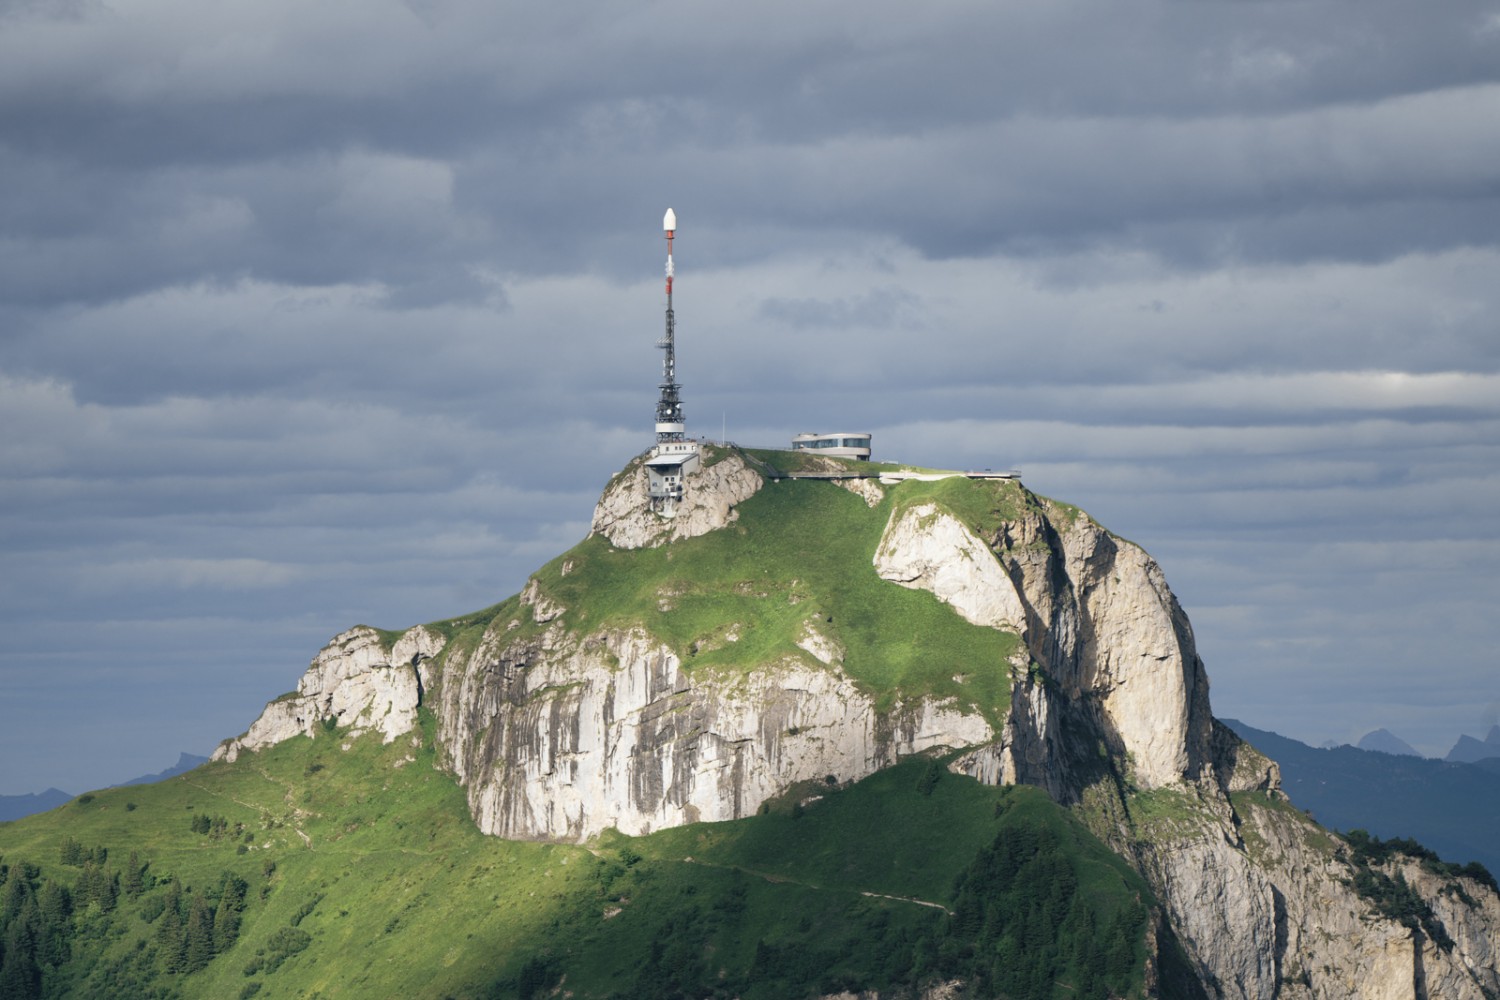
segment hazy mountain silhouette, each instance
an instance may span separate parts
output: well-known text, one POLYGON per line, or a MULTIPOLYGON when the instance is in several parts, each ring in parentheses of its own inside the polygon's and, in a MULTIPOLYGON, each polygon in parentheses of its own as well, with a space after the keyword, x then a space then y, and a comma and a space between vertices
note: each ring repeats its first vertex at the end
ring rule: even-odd
POLYGON ((1500 724, 1492 727, 1483 741, 1467 735, 1461 735, 1445 759, 1451 762, 1471 763, 1490 758, 1500 758, 1500 724))
POLYGON ((1320 823, 1344 832, 1359 827, 1383 838, 1412 837, 1438 853, 1443 859, 1460 863, 1477 860, 1494 872, 1500 870, 1500 842, 1494 834, 1500 827, 1500 772, 1486 766, 1365 750, 1348 745, 1324 750, 1230 719, 1223 719, 1226 725, 1281 765, 1283 789, 1293 804, 1312 813, 1320 823))
MULTIPOLYGON (((14 795, 0 795, 0 823, 51 810, 73 799, 74 794, 50 787, 45 792, 14 795)), ((178 761, 170 767, 158 773, 136 777, 109 787, 151 784, 186 772, 206 762, 208 757, 180 752, 178 761)))
POLYGON ((1381 728, 1366 734, 1357 742, 1357 748, 1364 750, 1390 754, 1421 757, 1420 753, 1406 742, 1385 729, 1381 728))

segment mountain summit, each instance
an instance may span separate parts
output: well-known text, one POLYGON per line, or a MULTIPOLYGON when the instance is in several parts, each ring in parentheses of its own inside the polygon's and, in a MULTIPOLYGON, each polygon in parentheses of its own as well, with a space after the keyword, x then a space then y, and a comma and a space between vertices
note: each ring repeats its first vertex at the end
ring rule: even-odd
POLYGON ((1277 766, 1211 717, 1207 677, 1188 620, 1153 559, 1076 508, 1029 493, 1019 482, 705 444, 669 516, 653 505, 643 456, 610 480, 596 509, 589 538, 535 572, 520 594, 485 611, 392 633, 361 626, 339 634, 314 660, 294 693, 272 702, 246 733, 219 746, 214 759, 229 762, 302 735, 373 733, 387 744, 414 732, 429 711, 438 764, 460 783, 478 828, 504 838, 576 843, 751 816, 787 796, 812 805, 822 789, 844 788, 912 755, 925 754, 982 783, 1041 787, 1146 878, 1163 909, 1147 944, 1156 971, 1181 946, 1198 984, 1178 989, 1147 975, 1147 994, 1260 998, 1486 998, 1500 993, 1493 943, 1500 932, 1500 898, 1487 875, 1378 841, 1341 842, 1284 801, 1277 766))
POLYGON ((1467 735, 1461 735, 1445 759, 1449 761, 1471 763, 1493 758, 1500 758, 1500 725, 1493 725, 1483 741, 1467 735))
POLYGON ((1418 751, 1403 740, 1384 728, 1380 728, 1364 735, 1356 745, 1358 749, 1384 753, 1392 755, 1418 757, 1422 756, 1418 751))
POLYGON ((293 698, 274 702, 248 733, 216 751, 221 759, 315 729, 328 716, 393 737, 411 728, 419 700, 433 706, 446 759, 466 785, 476 820, 486 833, 577 842, 611 827, 633 835, 693 821, 737 819, 801 780, 854 781, 914 752, 965 749, 952 768, 987 781, 1036 784, 1070 804, 1113 771, 1142 791, 1215 781, 1206 678, 1187 621, 1153 560, 1072 507, 1039 498, 1014 481, 891 472, 863 464, 785 456, 824 479, 797 478, 771 463, 782 456, 710 447, 671 518, 654 510, 639 460, 612 479, 596 509, 591 537, 537 572, 517 597, 484 613, 388 636, 364 627, 345 632, 320 654, 293 698))

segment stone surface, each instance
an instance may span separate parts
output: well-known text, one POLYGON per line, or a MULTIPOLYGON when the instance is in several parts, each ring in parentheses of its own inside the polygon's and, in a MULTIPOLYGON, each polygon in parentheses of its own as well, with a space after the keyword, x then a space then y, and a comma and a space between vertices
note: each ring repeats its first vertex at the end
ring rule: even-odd
POLYGON ((1500 994, 1495 949, 1500 920, 1500 896, 1470 879, 1449 879, 1425 871, 1408 858, 1383 866, 1390 877, 1399 872, 1432 908, 1455 944, 1451 952, 1377 912, 1352 889, 1354 869, 1335 855, 1336 840, 1295 809, 1273 798, 1256 803, 1244 799, 1232 823, 1223 824, 1206 809, 1196 824, 1179 824, 1175 830, 1155 829, 1135 846, 1140 867, 1166 903, 1179 939, 1223 998, 1265 1000, 1485 1000, 1500 994))
POLYGON ((1068 759, 1081 751, 1078 742, 1101 742, 1127 760, 1133 780, 1148 788, 1195 780, 1208 760, 1211 725, 1206 674, 1197 655, 1190 626, 1156 563, 1141 548, 1113 537, 1080 511, 1058 516, 1039 504, 1006 522, 986 545, 956 518, 930 503, 894 512, 874 559, 878 573, 888 580, 931 591, 972 622, 1020 632, 1030 659, 1055 686, 1050 694, 1017 683, 1003 746, 987 751, 1006 759, 982 763, 983 753, 964 764, 972 771, 1043 785, 1064 801, 1070 801, 1085 776, 1072 777, 1068 759), (1087 708, 1094 718, 1043 703, 1049 699, 1087 708), (1069 718, 1083 731, 1070 743, 1059 728, 1069 718))
POLYGON ((647 489, 646 471, 639 458, 609 482, 596 507, 590 531, 607 537, 617 548, 628 549, 659 546, 676 539, 695 537, 726 526, 737 517, 734 507, 756 493, 764 483, 762 477, 747 465, 737 452, 704 444, 701 463, 684 479, 684 496, 670 517, 653 511, 647 489))
POLYGON ((559 627, 536 639, 510 641, 504 624, 497 623, 470 657, 450 665, 435 707, 447 764, 467 787, 472 813, 484 831, 517 839, 583 840, 611 827, 633 835, 691 822, 743 817, 798 781, 854 781, 910 753, 987 741, 994 735, 982 717, 926 700, 882 712, 837 669, 793 659, 766 665, 750 673, 686 672, 676 655, 640 629, 573 636, 559 627))
POLYGON ((1026 609, 1011 580, 992 551, 959 520, 929 502, 893 511, 874 558, 875 571, 883 578, 910 588, 927 590, 950 605, 972 624, 1019 632, 1027 625, 1026 609))
POLYGON ((312 736, 325 720, 332 718, 339 727, 378 731, 387 743, 414 727, 422 685, 418 666, 441 649, 444 640, 421 625, 401 635, 390 652, 385 649, 378 632, 362 625, 337 635, 315 658, 299 682, 297 692, 272 702, 244 735, 221 743, 211 759, 235 761, 241 752, 272 745, 297 735, 312 736))
POLYGON ((878 506, 886 493, 877 480, 871 479, 834 479, 834 484, 860 497, 865 501, 867 506, 872 508, 878 506))

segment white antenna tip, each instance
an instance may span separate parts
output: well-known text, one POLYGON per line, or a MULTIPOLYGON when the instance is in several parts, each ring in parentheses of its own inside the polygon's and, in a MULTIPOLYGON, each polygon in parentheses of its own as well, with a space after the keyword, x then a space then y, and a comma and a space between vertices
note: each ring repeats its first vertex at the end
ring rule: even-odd
POLYGON ((675 212, 669 207, 666 211, 663 224, 664 231, 674 231, 677 227, 677 222, 675 212))

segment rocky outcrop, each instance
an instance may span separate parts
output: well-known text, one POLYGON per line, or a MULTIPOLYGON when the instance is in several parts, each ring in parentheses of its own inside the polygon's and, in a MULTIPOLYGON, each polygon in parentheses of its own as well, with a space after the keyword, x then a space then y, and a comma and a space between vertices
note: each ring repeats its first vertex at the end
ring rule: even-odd
POLYGON ((1020 632, 1030 658, 1051 686, 1023 682, 1014 687, 1010 720, 1002 744, 978 752, 961 765, 971 773, 1041 784, 1063 801, 1072 801, 1093 776, 1072 766, 1073 759, 1095 760, 1101 743, 1130 770, 1130 779, 1149 789, 1197 779, 1209 760, 1211 725, 1207 679, 1188 622, 1156 563, 1141 548, 1113 537, 1083 513, 1050 511, 1038 502, 1001 524, 991 538, 982 540, 954 516, 929 503, 894 511, 875 556, 876 572, 894 582, 931 591, 973 623, 1020 632))
POLYGON ((877 507, 884 498, 885 492, 877 480, 859 478, 861 479, 836 479, 831 481, 836 485, 862 498, 868 507, 877 507))
POLYGON ((874 558, 875 571, 883 578, 907 587, 927 590, 953 607, 970 623, 1021 633, 1027 622, 1026 609, 1016 588, 990 549, 955 517, 929 502, 893 511, 874 558))
POLYGON ((590 531, 608 538, 617 548, 630 549, 659 546, 674 540, 695 537, 726 526, 736 518, 734 507, 756 493, 764 483, 762 477, 745 463, 739 453, 704 444, 701 463, 684 477, 684 496, 668 515, 654 510, 650 500, 645 469, 639 458, 610 481, 596 507, 590 531))
POLYGON ((361 625, 336 636, 313 660, 294 693, 272 702, 244 735, 223 742, 215 751, 212 759, 233 761, 245 750, 261 749, 298 735, 314 736, 317 728, 328 720, 341 727, 351 727, 356 734, 370 729, 379 732, 386 744, 414 728, 423 685, 423 665, 443 647, 443 637, 421 626, 408 630, 387 650, 376 630, 361 625))
POLYGON ((1381 913, 1354 889, 1356 869, 1344 859, 1339 841, 1275 795, 1253 794, 1239 798, 1235 822, 1225 823, 1209 803, 1188 793, 1161 798, 1136 801, 1138 829, 1133 849, 1142 870, 1166 904, 1175 930, 1215 996, 1249 1000, 1486 1000, 1500 994, 1493 943, 1500 924, 1500 895, 1471 879, 1433 874, 1410 859, 1383 866, 1390 877, 1398 873, 1429 905, 1453 943, 1449 948, 1381 913))

